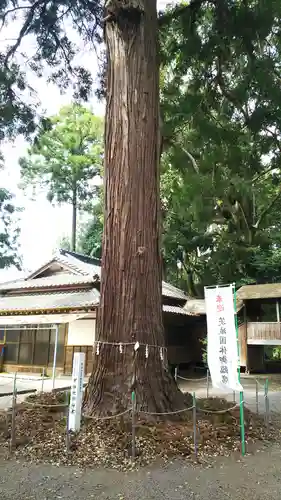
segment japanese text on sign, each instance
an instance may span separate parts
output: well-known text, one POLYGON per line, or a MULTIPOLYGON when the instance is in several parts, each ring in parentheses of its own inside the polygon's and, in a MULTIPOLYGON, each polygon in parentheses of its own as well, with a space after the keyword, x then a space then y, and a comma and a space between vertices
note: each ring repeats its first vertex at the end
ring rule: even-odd
POLYGON ((70 398, 69 417, 69 425, 68 423, 69 430, 77 431, 80 429, 81 417, 81 411, 83 391, 84 372, 85 360, 85 353, 75 353, 74 355, 73 366, 72 381, 70 398))
POLYGON ((233 390, 240 391, 242 388, 238 380, 238 365, 237 344, 232 285, 223 287, 205 288, 205 296, 207 320, 208 344, 208 364, 211 374, 213 386, 225 390, 233 390))

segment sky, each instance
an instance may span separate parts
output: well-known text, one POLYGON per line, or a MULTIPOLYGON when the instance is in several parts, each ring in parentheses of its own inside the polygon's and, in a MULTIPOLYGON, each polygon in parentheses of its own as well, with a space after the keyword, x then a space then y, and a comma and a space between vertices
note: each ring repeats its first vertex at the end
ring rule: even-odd
MULTIPOLYGON (((15 196, 15 204, 23 209, 19 216, 19 223, 21 231, 20 238, 20 250, 23 261, 23 269, 22 274, 13 269, 0 270, 0 281, 14 279, 34 269, 50 259, 62 238, 70 235, 71 229, 71 207, 65 205, 61 206, 52 206, 47 200, 43 192, 33 201, 19 189, 20 175, 18 160, 27 151, 27 143, 22 137, 18 137, 14 142, 0 143, 0 148, 4 155, 5 161, 5 168, 0 173, 0 186, 9 189, 15 196)), ((42 105, 40 111, 47 116, 55 115, 63 105, 71 104, 72 94, 70 90, 62 95, 55 85, 47 82, 47 76, 39 79, 30 74, 33 86, 42 105)), ((84 50, 81 46, 81 51, 77 62, 91 70, 94 80, 98 71, 98 60, 94 51, 84 50)), ((93 96, 87 104, 95 114, 103 116, 105 107, 103 102, 100 102, 93 96)), ((14 31, 19 27, 14 23, 6 29, 4 39, 2 32, 0 43, 5 43, 5 39, 10 39, 14 37, 14 31)), ((173 0, 158 0, 158 8, 163 9, 165 5, 173 3, 173 0)), ((33 48, 29 40, 23 48, 26 53, 31 53, 33 48)))

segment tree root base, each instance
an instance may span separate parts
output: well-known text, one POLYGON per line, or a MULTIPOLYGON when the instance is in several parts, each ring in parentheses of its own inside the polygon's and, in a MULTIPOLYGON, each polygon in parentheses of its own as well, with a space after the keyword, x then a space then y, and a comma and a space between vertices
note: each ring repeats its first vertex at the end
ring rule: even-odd
MULTIPOLYGON (((135 427, 135 460, 132 459, 132 421, 128 418, 113 418, 109 420, 83 417, 80 433, 69 435, 68 448, 66 444, 66 418, 57 418, 54 412, 49 408, 36 407, 32 409, 24 404, 19 405, 16 422, 16 449, 13 453, 18 457, 23 457, 36 462, 42 461, 57 464, 73 465, 77 467, 93 467, 102 466, 122 470, 131 470, 159 459, 169 463, 173 458, 180 457, 193 462, 202 462, 211 461, 212 457, 220 455, 227 456, 234 452, 240 452, 240 433, 239 418, 233 409, 228 412, 229 404, 223 400, 217 400, 217 407, 213 398, 208 405, 221 411, 223 407, 230 418, 223 418, 220 413, 220 421, 215 420, 212 414, 198 414, 196 429, 196 442, 197 454, 195 455, 193 422, 150 422, 142 418, 136 418, 135 427), (24 435, 25 441, 21 440, 24 435)), ((245 411, 247 442, 264 439, 276 439, 280 430, 272 428, 268 435, 265 431, 263 423, 248 411, 245 411)), ((5 432, 0 430, 0 448, 8 452, 10 427, 5 432)), ((45 395, 38 397, 38 402, 50 405, 50 395, 45 395)), ((51 395, 51 402, 55 405, 54 396, 60 404, 65 395, 51 395)), ((206 399, 203 407, 207 408, 208 403, 206 399)), ((31 400, 36 403, 36 397, 31 400)))

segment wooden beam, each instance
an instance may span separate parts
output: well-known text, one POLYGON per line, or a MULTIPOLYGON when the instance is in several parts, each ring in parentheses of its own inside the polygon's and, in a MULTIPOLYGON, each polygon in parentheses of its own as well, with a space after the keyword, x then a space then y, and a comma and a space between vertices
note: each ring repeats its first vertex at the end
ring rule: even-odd
POLYGON ((248 345, 272 345, 274 346, 281 345, 281 339, 272 339, 268 340, 264 339, 249 339, 247 342, 248 345))
POLYGON ((279 299, 277 299, 276 302, 276 312, 277 322, 280 323, 280 314, 279 303, 279 299))
MULTIPOLYGON (((36 393, 37 391, 37 389, 25 389, 23 390, 17 390, 17 395, 33 393, 36 393)), ((5 392, 7 393, 2 393, 0 394, 0 398, 8 396, 13 396, 13 392, 5 392)))

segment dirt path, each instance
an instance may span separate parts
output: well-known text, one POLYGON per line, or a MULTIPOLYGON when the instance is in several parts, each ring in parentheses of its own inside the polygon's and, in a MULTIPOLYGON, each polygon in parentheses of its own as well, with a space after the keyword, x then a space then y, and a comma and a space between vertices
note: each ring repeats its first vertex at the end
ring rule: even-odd
POLYGON ((177 461, 165 467, 155 466, 132 473, 122 473, 114 471, 96 470, 80 471, 74 468, 57 467, 48 465, 40 465, 24 464, 12 461, 0 462, 0 500, 87 500, 92 498, 97 500, 224 500, 229 498, 233 500, 279 500, 281 488, 281 448, 275 444, 274 447, 266 448, 261 447, 254 455, 245 457, 242 461, 239 457, 234 458, 220 459, 211 467, 193 466, 187 463, 177 461))

